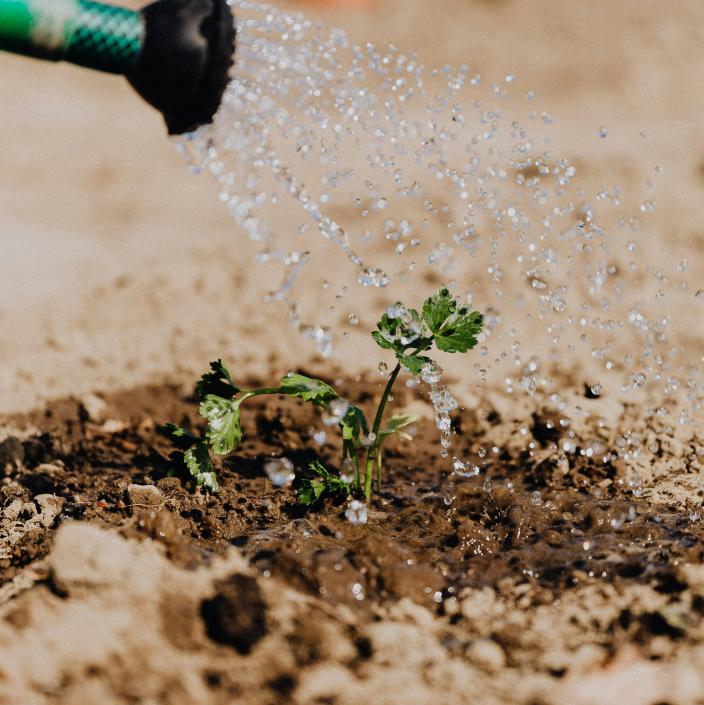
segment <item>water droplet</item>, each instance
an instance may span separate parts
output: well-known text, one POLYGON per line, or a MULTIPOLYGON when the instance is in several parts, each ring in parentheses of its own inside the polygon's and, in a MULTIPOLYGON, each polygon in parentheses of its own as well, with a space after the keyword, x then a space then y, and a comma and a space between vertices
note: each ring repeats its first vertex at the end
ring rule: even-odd
POLYGON ((433 361, 424 364, 421 370, 421 377, 424 382, 429 385, 436 385, 441 381, 442 375, 442 369, 438 364, 433 361))
MULTIPOLYGON (((280 286, 266 299, 287 307, 291 325, 325 357, 333 355, 334 321, 351 340, 357 310, 371 310, 374 290, 400 282, 410 291, 424 289, 431 266, 456 278, 458 294, 471 285, 486 322, 473 359, 476 383, 498 383, 511 395, 551 393, 577 362, 587 368, 583 379, 597 379, 610 398, 633 395, 635 389, 669 396, 666 415, 693 424, 701 406, 702 372, 687 360, 688 318, 677 304, 685 295, 704 302, 704 290, 695 273, 682 266, 686 243, 677 242, 677 260, 659 259, 657 249, 636 240, 656 202, 651 191, 626 193, 615 184, 580 183, 577 169, 550 146, 552 116, 529 104, 528 121, 511 114, 515 105, 495 105, 516 80, 511 72, 486 90, 467 67, 442 67, 432 72, 432 91, 417 57, 381 44, 356 46, 343 34, 291 12, 236 0, 239 26, 237 63, 214 123, 179 139, 193 169, 213 175, 219 198, 257 247, 256 262, 284 270, 280 286), (306 296, 297 303, 297 281, 318 291, 322 305, 314 307, 306 296), (688 416, 675 406, 678 390, 690 396, 688 416), (339 291, 349 279, 373 290, 339 291), (542 368, 530 369, 531 355, 541 355, 542 368), (398 267, 388 274, 371 264, 398 267), (301 320, 308 310, 315 320, 301 320), (634 203, 638 218, 628 213, 634 203)), ((432 387, 443 458, 454 439, 447 396, 440 375, 426 369, 422 382, 432 387)), ((393 342, 416 341, 421 334, 402 307, 393 313, 404 321, 404 335, 393 342)), ((579 437, 561 438, 566 453, 598 451, 579 437)), ((663 168, 656 166, 644 186, 653 189, 663 168)), ((591 130, 607 138, 605 125, 591 130)), ((666 407, 654 397, 655 408, 666 407)))
POLYGON ((373 267, 367 267, 360 272, 358 279, 359 284, 365 287, 372 287, 382 288, 387 286, 391 281, 384 271, 373 267))
POLYGON ((452 412, 457 408, 458 404, 455 398, 446 388, 435 390, 431 390, 430 394, 430 398, 437 413, 442 414, 446 414, 452 412))
MULTIPOLYGON (((357 582, 352 585, 352 592, 355 597, 359 602, 365 599, 365 592, 364 588, 362 584, 357 582)), ((366 519, 365 522, 359 522, 362 523, 366 523, 366 519)))
POLYGON ((354 459, 349 457, 344 459, 340 471, 340 478, 343 482, 347 484, 351 484, 354 480, 356 475, 357 469, 356 463, 354 459))
POLYGON ((455 474, 459 476, 468 478, 477 476, 480 471, 479 467, 469 462, 461 460, 460 458, 455 457, 453 460, 453 469, 455 474))
POLYGON ((345 399, 339 398, 331 401, 328 406, 326 413, 324 413, 322 419, 324 424, 328 426, 334 426, 339 424, 344 418, 350 407, 350 402, 345 399))
POLYGON ((289 487, 295 478, 294 465, 288 458, 278 458, 267 461, 264 465, 264 469, 270 480, 275 486, 282 487, 289 487))
POLYGON ((408 315, 406 307, 399 303, 394 304, 394 305, 387 307, 386 312, 387 317, 391 319, 404 319, 408 315))
POLYGON ((322 430, 317 432, 313 434, 314 441, 320 446, 326 445, 327 440, 327 436, 326 431, 322 430))
POLYGON ((352 500, 345 511, 345 516, 350 523, 354 525, 362 525, 367 523, 368 519, 368 509, 366 504, 358 500, 352 500))

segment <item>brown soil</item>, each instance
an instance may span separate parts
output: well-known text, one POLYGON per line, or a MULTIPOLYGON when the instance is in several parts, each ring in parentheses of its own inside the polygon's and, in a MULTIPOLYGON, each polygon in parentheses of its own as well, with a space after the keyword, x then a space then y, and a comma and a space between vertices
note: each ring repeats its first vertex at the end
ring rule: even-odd
MULTIPOLYGON (((502 416, 498 404, 479 413, 465 410, 456 421, 459 449, 490 449, 504 439, 483 477, 454 481, 442 469, 434 425, 429 419, 418 422, 416 440, 389 444, 385 488, 371 505, 367 526, 352 526, 344 518, 344 507, 328 504, 307 512, 295 500, 295 489, 278 490, 269 483, 261 467, 271 455, 285 455, 297 464, 299 480, 311 459, 334 463, 334 441, 320 449, 312 434, 321 427, 317 410, 281 397, 255 400, 244 411, 245 443, 220 468, 222 490, 215 496, 196 491, 188 476, 170 476, 173 446, 158 430, 166 420, 198 425, 195 401, 176 387, 144 387, 98 400, 96 397, 54 403, 44 411, 9 420, 17 432, 0 443, 0 462, 4 465, 0 607, 0 694, 6 703, 355 703, 376 682, 375 703, 459 703, 470 686, 481 696, 481 702, 561 702, 567 692, 591 703, 600 701, 600 677, 636 698, 643 684, 661 683, 643 691, 643 698, 607 702, 696 702, 700 677, 691 674, 675 686, 668 678, 703 655, 704 573, 702 571, 702 528, 684 502, 665 504, 648 487, 655 475, 639 474, 640 483, 633 483, 635 462, 555 453, 568 432, 560 420, 534 409, 531 425, 515 433, 516 421, 502 416), (105 625, 92 631, 81 620, 105 625)), ((660 437, 659 460, 679 460, 680 485, 700 467, 691 446, 676 440, 671 429, 650 429, 660 437)), ((605 436, 618 430, 605 417, 614 407, 603 399, 584 398, 589 413, 580 434, 605 436)), ((363 380, 341 390, 364 407, 379 393, 379 383, 363 380)), ((397 405, 420 408, 416 392, 404 391, 397 405)), ((629 419, 629 409, 620 409, 619 418, 629 419)))
MULTIPOLYGON (((549 449, 556 436, 539 404, 463 381, 462 445, 488 448, 490 492, 482 479, 461 482, 451 508, 439 501, 449 488, 435 449, 432 421, 419 424, 418 439, 391 454, 385 488, 366 527, 350 527, 337 506, 298 515, 291 491, 273 491, 260 471, 267 452, 304 460, 317 451, 326 461, 336 455, 309 438, 318 423, 303 406, 287 407, 280 420, 275 402, 246 414, 248 442, 222 470, 223 492, 215 499, 194 492, 182 478, 167 478, 169 443, 154 430, 163 420, 193 419, 194 407, 176 387, 138 387, 148 382, 189 381, 219 354, 236 358, 242 376, 270 376, 272 366, 309 365, 314 375, 330 369, 310 362, 310 347, 292 338, 283 307, 262 307, 262 297, 277 284, 251 263, 258 246, 234 227, 210 180, 187 174, 156 113, 147 109, 121 78, 4 55, 0 89, 4 131, 0 223, 4 256, 0 268, 0 411, 25 413, 46 401, 96 390, 107 393, 105 409, 95 400, 52 402, 48 410, 2 420, 0 468, 4 473, 0 522, 0 702, 15 705, 176 704, 495 705, 686 705, 704 702, 704 572, 700 552, 704 434, 644 417, 651 400, 636 397, 632 405, 584 397, 583 375, 556 381, 562 399, 585 410, 562 435, 586 452, 595 439, 627 455, 615 461, 570 454, 567 464, 549 449)), ((353 40, 417 49, 427 66, 467 63, 489 83, 516 72, 516 90, 504 101, 506 120, 525 113, 528 88, 556 121, 554 150, 578 166, 586 193, 617 185, 638 204, 654 195, 659 206, 638 238, 638 256, 677 277, 665 263, 687 259, 692 283, 703 280, 704 132, 701 128, 704 3, 594 0, 588 4, 558 0, 383 0, 364 12, 305 7, 308 14, 349 31, 353 40), (657 165, 663 172, 652 192, 647 184, 657 165)), ((688 334, 674 343, 701 356, 701 309, 669 304, 673 319, 688 334)), ((337 360, 351 374, 377 365, 365 347, 350 341, 337 360)), ((321 290, 302 286, 301 303, 314 307, 321 290)), ((507 330, 525 312, 505 310, 507 330)), ((354 400, 373 385, 346 390, 354 400)), ((575 356, 576 366, 591 357, 587 349, 575 356)))

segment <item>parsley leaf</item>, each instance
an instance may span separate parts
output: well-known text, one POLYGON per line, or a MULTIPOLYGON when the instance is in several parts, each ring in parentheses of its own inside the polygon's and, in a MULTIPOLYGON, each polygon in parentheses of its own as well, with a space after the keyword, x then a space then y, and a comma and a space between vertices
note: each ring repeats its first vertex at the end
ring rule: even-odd
POLYGON ((215 470, 205 441, 200 441, 184 453, 184 462, 190 473, 196 481, 197 485, 213 492, 217 492, 219 487, 215 470))
POLYGON ((442 328, 445 322, 454 314, 457 309, 457 303, 447 288, 441 288, 438 293, 427 298, 423 306, 423 318, 433 334, 437 335, 442 328))
POLYGON ((201 440, 200 437, 183 428, 177 426, 171 423, 166 423, 162 428, 165 433, 170 437, 176 447, 182 450, 186 450, 201 440))
POLYGON ((437 348, 444 352, 452 353, 459 352, 463 353, 473 348, 477 343, 477 335, 481 332, 483 324, 483 315, 476 311, 472 311, 467 307, 460 307, 457 302, 451 295, 448 289, 444 288, 426 300, 423 307, 423 319, 433 334, 437 348))
POLYGON ((298 490, 297 495, 298 502, 306 506, 312 506, 320 500, 325 491, 326 486, 324 481, 317 479, 304 479, 301 486, 298 490))
POLYGON ((279 392, 285 394, 303 399, 305 401, 310 401, 319 406, 324 406, 339 396, 331 386, 319 379, 311 378, 301 374, 295 373, 289 373, 281 379, 279 392))
POLYGON ((210 363, 211 371, 203 375, 196 386, 196 392, 202 400, 208 395, 214 395, 227 398, 232 397, 240 391, 233 381, 225 363, 220 359, 210 363))
POLYGON ((383 349, 393 350, 400 355, 408 348, 412 347, 422 350, 429 349, 431 342, 428 336, 428 329, 421 316, 415 309, 406 309, 400 302, 388 308, 377 323, 377 331, 372 332, 372 336, 376 343, 383 349), (390 310, 393 315, 389 315, 390 310))
POLYGON ((391 417, 388 422, 386 427, 380 431, 380 436, 389 436, 394 434, 398 434, 407 440, 411 440, 413 438, 409 434, 404 432, 403 429, 414 423, 418 417, 413 414, 399 414, 391 417))
POLYGON ((421 374, 422 369, 424 365, 431 362, 430 358, 426 356, 414 354, 407 355, 397 354, 396 357, 403 367, 407 369, 411 374, 416 376, 421 374))
POLYGON ((339 478, 328 471, 318 460, 310 462, 309 469, 319 477, 316 478, 303 480, 297 494, 298 501, 302 504, 307 506, 311 506, 319 502, 324 496, 328 496, 334 499, 344 499, 349 495, 350 487, 339 478))
POLYGON ((199 412, 208 422, 205 436, 215 453, 219 455, 227 454, 239 446, 243 435, 240 423, 240 405, 247 397, 246 395, 236 400, 225 399, 215 395, 207 395, 200 405, 199 412))
POLYGON ((391 342, 384 337, 380 331, 372 331, 371 335, 375 342, 383 349, 391 350, 395 350, 396 348, 395 344, 391 342))
POLYGON ((436 335, 435 343, 439 350, 450 353, 458 352, 463 353, 475 347, 478 341, 476 336, 481 332, 483 325, 483 317, 481 313, 463 308, 458 310, 456 319, 445 326, 440 334, 436 335))
POLYGON ((367 421, 363 411, 357 406, 350 404, 349 408, 345 416, 340 423, 344 440, 358 440, 363 431, 366 435, 369 430, 367 421))

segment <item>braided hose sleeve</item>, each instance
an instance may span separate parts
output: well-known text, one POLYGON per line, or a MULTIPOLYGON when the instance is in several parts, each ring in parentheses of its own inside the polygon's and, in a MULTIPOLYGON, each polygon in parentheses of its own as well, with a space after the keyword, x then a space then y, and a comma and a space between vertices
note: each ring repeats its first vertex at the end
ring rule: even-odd
POLYGON ((106 72, 121 74, 129 72, 137 62, 143 45, 145 33, 144 21, 140 12, 88 0, 0 0, 0 49, 48 60, 65 60, 75 64, 106 72))

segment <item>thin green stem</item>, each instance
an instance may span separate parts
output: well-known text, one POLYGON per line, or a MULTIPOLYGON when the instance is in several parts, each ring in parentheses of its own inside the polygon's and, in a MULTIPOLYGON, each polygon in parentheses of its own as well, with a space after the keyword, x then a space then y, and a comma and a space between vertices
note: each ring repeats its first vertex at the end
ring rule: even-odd
POLYGON ((377 492, 381 492, 381 478, 382 474, 383 452, 381 445, 377 451, 377 463, 376 461, 377 469, 376 477, 377 481, 377 492))
POLYGON ((381 399, 375 416, 371 433, 374 438, 368 452, 365 471, 365 495, 368 500, 371 498, 374 462, 376 458, 380 441, 379 436, 379 430, 383 416, 392 388, 401 369, 401 364, 397 363, 388 380, 381 399))
POLYGON ((355 466, 355 475, 353 487, 354 487, 355 491, 360 491, 361 487, 361 483, 359 461, 354 444, 352 440, 343 440, 343 445, 342 462, 344 466, 345 459, 349 458, 354 460, 355 466))

